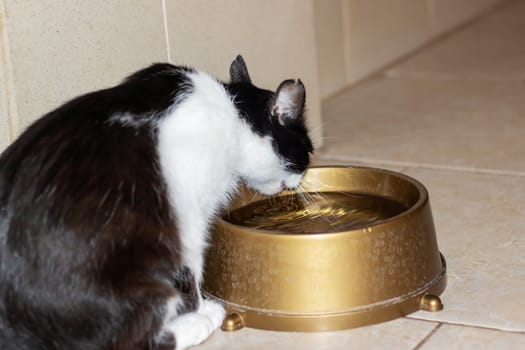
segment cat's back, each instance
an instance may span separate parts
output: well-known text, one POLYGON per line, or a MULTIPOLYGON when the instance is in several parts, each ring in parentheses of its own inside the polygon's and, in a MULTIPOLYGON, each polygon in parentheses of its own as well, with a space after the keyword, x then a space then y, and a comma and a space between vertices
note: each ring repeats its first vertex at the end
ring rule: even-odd
MULTIPOLYGON (((177 230, 166 188, 158 165, 157 126, 168 110, 182 101, 191 91, 191 69, 164 64, 156 64, 133 75, 117 86, 87 94, 70 101, 39 119, 0 155, 0 348, 9 343, 13 349, 23 348, 20 336, 33 331, 25 327, 54 312, 61 312, 70 305, 84 305, 103 320, 112 312, 120 313, 118 304, 106 305, 105 294, 130 294, 128 285, 144 276, 156 276, 161 280, 165 271, 171 271, 179 262, 177 230), (7 315, 26 315, 13 321, 7 315), (123 262, 133 262, 133 269, 128 268, 123 262)), ((96 331, 105 334, 98 324, 88 322, 76 331, 87 333, 96 331)), ((40 324, 39 331, 52 333, 54 324, 40 324)), ((72 312, 68 317, 81 319, 82 315, 72 312)), ((57 342, 69 335, 56 333, 57 342)))
POLYGON ((38 119, 23 132, 0 156, 0 203, 5 202, 6 191, 11 190, 14 182, 22 182, 24 177, 43 176, 52 163, 61 163, 65 168, 71 160, 83 158, 95 159, 97 154, 122 153, 122 146, 132 147, 133 143, 144 144, 145 137, 152 139, 150 143, 155 141, 155 132, 152 132, 164 112, 184 99, 192 91, 192 83, 188 75, 195 71, 189 68, 159 63, 137 72, 115 87, 97 91, 80 96, 68 102, 38 119))

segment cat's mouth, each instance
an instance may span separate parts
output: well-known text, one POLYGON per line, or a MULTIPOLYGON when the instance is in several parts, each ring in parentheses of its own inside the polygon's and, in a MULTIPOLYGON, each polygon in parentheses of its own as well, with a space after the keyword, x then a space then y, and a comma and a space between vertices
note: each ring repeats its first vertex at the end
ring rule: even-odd
POLYGON ((290 174, 283 180, 281 185, 283 190, 290 189, 296 189, 300 184, 302 180, 304 173, 300 173, 302 174, 290 174))

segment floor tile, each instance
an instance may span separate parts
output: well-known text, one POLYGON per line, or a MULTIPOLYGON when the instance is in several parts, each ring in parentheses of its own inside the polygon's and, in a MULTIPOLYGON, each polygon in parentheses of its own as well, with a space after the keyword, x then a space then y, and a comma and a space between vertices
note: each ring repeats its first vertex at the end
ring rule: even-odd
POLYGON ((520 350, 525 348, 525 333, 520 333, 504 332, 496 330, 449 325, 443 325, 417 350, 441 350, 445 348, 448 350, 464 350, 493 349, 520 350))
POLYGON ((390 76, 435 77, 457 80, 457 79, 498 80, 521 82, 525 79, 525 46, 517 43, 522 42, 525 35, 525 1, 513 1, 464 28, 443 39, 402 63, 388 70, 386 74, 390 76))
POLYGON ((313 333, 276 332, 246 329, 231 333, 219 331, 204 343, 194 348, 196 350, 266 350, 270 349, 311 350, 325 349, 336 350, 361 349, 374 349, 405 350, 414 348, 417 344, 429 334, 436 325, 432 322, 416 321, 417 320, 400 319, 376 325, 342 331, 313 333))
POLYGON ((525 85, 502 84, 463 80, 455 81, 429 79, 375 78, 346 91, 327 101, 323 108, 324 115, 325 145, 320 151, 321 157, 327 159, 344 159, 350 161, 375 162, 398 165, 424 165, 429 167, 514 173, 525 173, 525 118, 525 85))
POLYGON ((447 262, 448 285, 442 297, 445 309, 437 313, 417 312, 408 317, 500 329, 504 330, 525 332, 525 300, 523 292, 525 285, 525 235, 523 229, 525 225, 525 177, 521 177, 409 168, 404 171, 419 180, 428 188, 436 228, 439 247, 447 262))

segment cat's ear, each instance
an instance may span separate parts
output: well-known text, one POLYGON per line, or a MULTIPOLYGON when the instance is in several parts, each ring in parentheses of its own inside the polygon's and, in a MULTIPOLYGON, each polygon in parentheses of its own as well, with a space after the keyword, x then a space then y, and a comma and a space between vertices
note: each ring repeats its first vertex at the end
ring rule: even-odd
POLYGON ((232 63, 230 67, 230 73, 231 83, 251 83, 251 78, 250 78, 246 64, 242 56, 238 55, 232 63))
POLYGON ((302 121, 305 103, 305 88, 301 80, 297 79, 293 80, 286 80, 281 83, 277 89, 277 90, 271 104, 270 109, 272 117, 277 118, 280 124, 284 126, 298 121, 302 121))

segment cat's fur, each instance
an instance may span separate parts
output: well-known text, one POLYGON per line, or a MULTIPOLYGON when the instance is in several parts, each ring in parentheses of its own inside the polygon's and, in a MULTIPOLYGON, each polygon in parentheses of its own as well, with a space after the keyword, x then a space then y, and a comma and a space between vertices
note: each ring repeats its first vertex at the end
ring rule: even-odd
POLYGON ((0 350, 59 349, 182 349, 202 341, 218 327, 225 313, 221 306, 201 298, 199 288, 209 225, 220 208, 225 206, 241 181, 261 192, 269 194, 297 186, 308 164, 312 147, 304 122, 305 86, 298 80, 286 80, 273 92, 253 86, 243 59, 239 56, 230 67, 231 82, 223 83, 194 69, 166 64, 156 64, 136 73, 117 86, 85 95, 71 101, 36 121, 0 156, 0 350))

